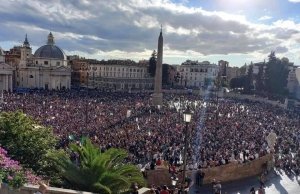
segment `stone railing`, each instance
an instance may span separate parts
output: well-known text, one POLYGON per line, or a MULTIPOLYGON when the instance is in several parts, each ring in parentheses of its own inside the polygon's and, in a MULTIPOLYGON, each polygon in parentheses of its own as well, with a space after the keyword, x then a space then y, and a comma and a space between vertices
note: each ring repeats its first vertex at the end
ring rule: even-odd
MULTIPOLYGON (((1 188, 0 189, 0 194, 33 194, 37 191, 39 186, 35 185, 26 185, 21 188, 17 190, 13 190, 8 188, 5 184, 2 184, 1 188)), ((49 187, 46 193, 49 194, 93 194, 89 192, 78 191, 66 189, 57 188, 53 187, 49 187)))

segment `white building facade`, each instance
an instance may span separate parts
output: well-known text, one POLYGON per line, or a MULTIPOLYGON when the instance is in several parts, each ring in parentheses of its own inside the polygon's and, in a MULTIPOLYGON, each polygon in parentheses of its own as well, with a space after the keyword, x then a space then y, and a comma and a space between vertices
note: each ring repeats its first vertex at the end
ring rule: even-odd
POLYGON ((23 46, 21 50, 21 60, 17 74, 17 86, 24 88, 33 88, 54 90, 69 89, 71 88, 71 69, 67 65, 67 58, 63 50, 54 44, 54 38, 51 32, 49 33, 48 38, 47 44, 43 46, 36 50, 33 57, 31 53, 31 49, 26 36, 23 46))
POLYGON ((108 89, 129 91, 132 90, 153 89, 154 79, 149 76, 147 64, 141 62, 137 63, 133 61, 129 60, 109 60, 107 61, 94 61, 89 64, 88 73, 89 87, 108 89))
POLYGON ((178 84, 179 86, 188 87, 200 88, 208 85, 208 83, 214 80, 218 75, 218 70, 219 70, 218 66, 207 61, 200 62, 196 61, 190 61, 188 60, 180 65, 176 66, 176 71, 179 72, 179 76, 180 75, 178 84))
POLYGON ((0 47, 0 90, 3 91, 13 91, 13 74, 14 68, 9 65, 5 63, 4 53, 2 49, 0 47))

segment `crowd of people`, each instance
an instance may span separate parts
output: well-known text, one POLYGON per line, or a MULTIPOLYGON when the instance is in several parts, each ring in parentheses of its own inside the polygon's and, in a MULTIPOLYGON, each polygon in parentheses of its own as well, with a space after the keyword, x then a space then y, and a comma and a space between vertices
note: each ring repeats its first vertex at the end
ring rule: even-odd
POLYGON ((153 168, 156 164, 160 165, 162 161, 168 161, 169 165, 182 166, 185 130, 182 113, 189 106, 193 113, 192 120, 188 127, 188 136, 189 140, 187 169, 209 168, 230 163, 241 163, 254 160, 271 152, 266 139, 269 133, 274 132, 278 138, 275 146, 276 160, 276 166, 292 173, 299 174, 300 158, 299 144, 300 136, 300 119, 299 114, 263 103, 234 99, 217 99, 213 97, 205 98, 195 95, 177 95, 165 94, 163 106, 151 107, 151 95, 147 93, 133 93, 135 94, 116 92, 110 93, 92 90, 80 91, 40 91, 24 94, 6 93, 1 104, 2 111, 13 111, 20 110, 38 120, 44 125, 53 127, 53 131, 60 139, 59 147, 66 147, 70 141, 80 140, 81 136, 88 136, 103 150, 113 147, 123 148, 129 151, 128 161, 137 164, 142 168, 153 168), (204 114, 205 118, 201 120, 204 114))

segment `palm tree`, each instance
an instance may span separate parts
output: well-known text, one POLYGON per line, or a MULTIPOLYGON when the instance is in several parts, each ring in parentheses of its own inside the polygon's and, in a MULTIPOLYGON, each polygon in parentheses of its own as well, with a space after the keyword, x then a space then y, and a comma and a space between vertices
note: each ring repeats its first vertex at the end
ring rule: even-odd
POLYGON ((89 139, 85 139, 82 146, 71 144, 70 147, 72 151, 78 153, 80 161, 78 164, 76 164, 70 160, 70 158, 62 154, 57 157, 56 161, 60 167, 62 172, 62 176, 70 183, 73 188, 81 190, 104 194, 115 194, 124 192, 128 191, 133 183, 137 183, 140 185, 144 185, 145 183, 144 179, 141 173, 137 167, 131 164, 123 164, 124 160, 127 156, 127 152, 125 150, 112 148, 108 150, 103 153, 95 146, 92 143, 89 139))

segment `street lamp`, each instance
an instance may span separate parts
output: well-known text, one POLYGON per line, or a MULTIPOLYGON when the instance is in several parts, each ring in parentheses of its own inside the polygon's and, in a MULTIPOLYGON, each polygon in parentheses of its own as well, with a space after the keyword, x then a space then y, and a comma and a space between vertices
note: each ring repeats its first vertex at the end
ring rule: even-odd
POLYGON ((184 186, 185 183, 186 171, 187 155, 188 139, 188 124, 190 123, 192 116, 192 111, 191 113, 190 109, 188 105, 187 108, 183 113, 183 119, 186 125, 185 129, 184 146, 184 153, 183 170, 183 177, 182 182, 184 186))
POLYGON ((174 177, 171 177, 171 183, 173 187, 173 189, 175 189, 177 184, 178 179, 175 175, 174 177))

